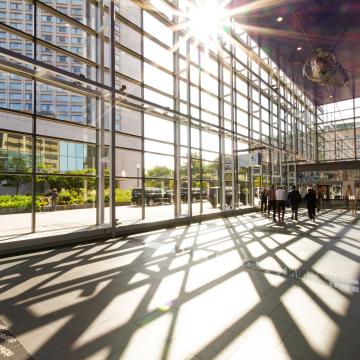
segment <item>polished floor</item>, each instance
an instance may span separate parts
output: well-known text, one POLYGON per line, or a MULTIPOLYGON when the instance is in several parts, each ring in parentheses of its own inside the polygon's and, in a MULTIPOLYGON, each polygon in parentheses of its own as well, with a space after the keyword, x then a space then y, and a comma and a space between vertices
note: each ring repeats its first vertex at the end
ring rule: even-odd
POLYGON ((212 221, 92 244, 86 244, 0 259, 0 359, 87 359, 98 360, 107 359, 156 360, 179 359, 211 359, 248 360, 263 359, 286 360, 338 359, 347 360, 360 358, 360 297, 359 290, 360 268, 360 218, 339 210, 322 212, 314 222, 309 222, 303 211, 299 223, 291 221, 288 214, 284 224, 276 223, 259 213, 212 221))
MULTIPOLYGON (((65 232, 70 232, 78 230, 86 230, 95 228, 96 220, 96 208, 89 208, 85 209, 79 209, 36 212, 36 233, 31 233, 31 213, 0 214, 0 241, 27 239, 55 235, 65 232)), ((127 225, 170 219, 174 219, 174 205, 166 204, 151 206, 146 206, 145 213, 145 219, 141 221, 142 215, 142 209, 138 206, 116 206, 115 213, 119 225, 127 225)), ((216 212, 220 212, 220 208, 213 208, 208 201, 203 201, 203 213, 207 214, 216 212)), ((192 203, 193 215, 200 215, 200 201, 192 203)), ((104 216, 106 225, 109 223, 110 215, 109 207, 106 207, 104 216)), ((183 202, 181 214, 185 216, 188 215, 188 204, 183 202)), ((241 206, 241 208, 246 208, 250 206, 241 206)))

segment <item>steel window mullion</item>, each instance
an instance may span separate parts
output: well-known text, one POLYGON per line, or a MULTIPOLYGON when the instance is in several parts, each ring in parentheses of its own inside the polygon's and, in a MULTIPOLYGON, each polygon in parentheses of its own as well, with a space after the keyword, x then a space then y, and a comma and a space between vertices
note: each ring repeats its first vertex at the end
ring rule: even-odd
MULTIPOLYGON (((36 59, 32 59, 28 57, 13 51, 0 47, 0 53, 4 55, 15 59, 32 65, 41 68, 48 70, 60 75, 63 75, 72 79, 79 82, 109 91, 111 91, 111 87, 97 82, 96 81, 79 76, 50 64, 44 63, 36 59)), ((89 96, 98 96, 93 94, 89 89, 84 87, 83 90, 84 92, 87 91, 92 95, 89 96)), ((24 72, 27 70, 24 66, 24 72)), ((73 85, 69 83, 69 86, 73 85)), ((33 76, 32 74, 28 76, 33 76)), ((76 89, 76 86, 73 87, 76 89)), ((39 76, 36 77, 40 78, 39 76)))
MULTIPOLYGON (((98 119, 96 122, 96 133, 97 137, 96 141, 97 151, 97 165, 96 170, 97 180, 97 224, 103 224, 105 221, 105 186, 106 182, 105 175, 105 167, 106 163, 103 158, 105 155, 105 139, 104 141, 105 133, 104 125, 105 119, 105 104, 103 98, 97 97, 98 119)), ((97 38, 97 62, 99 65, 97 69, 97 81, 104 84, 104 32, 103 19, 104 15, 103 6, 103 0, 99 0, 99 5, 97 15, 97 29, 99 30, 99 34, 97 38)))
POLYGON ((66 50, 58 46, 48 42, 39 38, 37 38, 37 40, 38 44, 52 49, 53 50, 68 56, 71 57, 72 57, 88 65, 95 67, 97 66, 96 62, 93 61, 82 56, 72 52, 68 50, 66 50))
MULTIPOLYGON (((237 191, 237 173, 236 168, 237 162, 236 160, 237 148, 234 134, 236 130, 235 105, 235 92, 236 82, 234 70, 235 66, 234 55, 234 47, 231 43, 230 54, 230 72, 231 90, 230 88, 231 94, 230 100, 231 112, 231 126, 232 132, 231 136, 232 160, 232 208, 234 209, 238 206, 237 191)), ((233 29, 234 25, 232 22, 231 29, 231 33, 233 36, 233 29)))
MULTIPOLYGON (((36 144, 37 120, 36 116, 37 110, 37 82, 36 78, 33 78, 33 98, 32 121, 32 179, 31 190, 32 198, 31 221, 31 232, 36 232, 36 169, 36 144)), ((37 58, 37 0, 32 0, 33 8, 33 42, 34 60, 38 59, 37 58)), ((36 68, 33 69, 36 71, 36 68)))
POLYGON ((218 58, 218 107, 219 115, 218 113, 219 128, 223 129, 219 131, 219 148, 218 152, 219 156, 218 173, 218 178, 220 186, 220 210, 224 211, 226 207, 225 194, 225 186, 226 188, 224 172, 225 150, 225 135, 224 130, 224 111, 223 106, 224 90, 223 67, 222 59, 223 53, 223 43, 221 42, 219 49, 220 56, 218 58))
MULTIPOLYGON (((199 152, 200 162, 199 166, 200 176, 200 214, 203 214, 203 164, 202 147, 203 149, 202 142, 202 128, 200 125, 199 132, 199 152)), ((202 71, 201 60, 201 52, 199 47, 198 50, 198 72, 199 92, 198 96, 199 108, 199 119, 202 120, 202 103, 201 99, 202 87, 201 75, 202 71)))
POLYGON ((115 71, 115 48, 114 44, 115 40, 114 38, 115 32, 115 7, 114 0, 111 0, 110 9, 110 32, 111 36, 110 49, 111 79, 111 124, 110 157, 110 199, 110 220, 112 231, 112 235, 115 236, 116 228, 115 186, 115 176, 116 172, 115 165, 116 164, 115 159, 116 154, 115 141, 116 141, 115 134, 115 107, 116 103, 115 98, 116 76, 115 71))
POLYGON ((80 28, 88 34, 90 34, 94 36, 97 36, 97 32, 93 29, 84 24, 65 14, 59 11, 43 2, 39 0, 37 0, 38 6, 40 8, 50 13, 54 16, 65 20, 71 25, 75 27, 80 28))
POLYGON ((186 42, 186 49, 187 77, 186 81, 187 85, 187 106, 188 126, 187 131, 188 139, 188 155, 187 153, 188 162, 187 166, 188 170, 187 179, 188 179, 187 183, 188 195, 188 215, 192 218, 192 158, 191 135, 191 124, 192 120, 191 115, 191 105, 190 70, 190 41, 189 38, 186 42))
MULTIPOLYGON (((92 66, 96 66, 96 62, 93 61, 70 51, 64 49, 54 44, 48 42, 40 38, 36 37, 37 41, 37 44, 47 47, 66 55, 69 56, 76 58, 76 59, 85 63, 92 66)), ((33 41, 34 36, 23 31, 15 28, 2 22, 0 22, 0 28, 1 28, 7 32, 12 33, 23 38, 25 40, 33 41)))
MULTIPOLYGON (((143 221, 146 215, 145 202, 145 189, 146 185, 145 176, 145 126, 144 122, 145 120, 145 113, 143 109, 141 111, 141 164, 142 162, 141 175, 142 184, 141 189, 141 215, 143 221)), ((141 75, 140 73, 141 79, 141 98, 138 100, 142 102, 140 103, 145 103, 144 98, 145 93, 144 80, 144 35, 142 32, 141 37, 141 75)), ((142 31, 144 24, 144 11, 142 7, 140 7, 140 24, 142 31)))
POLYGON ((358 144, 356 133, 356 120, 355 103, 355 99, 354 96, 352 100, 353 104, 353 117, 354 135, 354 160, 357 160, 357 142, 358 144))
MULTIPOLYGON (((176 117, 174 123, 174 164, 175 168, 174 175, 175 173, 174 192, 174 213, 175 217, 181 216, 182 205, 181 202, 181 141, 180 119, 176 117)), ((179 67, 179 48, 173 54, 173 72, 174 86, 173 91, 174 109, 179 112, 180 108, 180 90, 179 67)), ((173 34, 173 46, 179 42, 179 34, 175 31, 173 34)), ((178 16, 174 16, 174 24, 178 24, 179 20, 178 16)))

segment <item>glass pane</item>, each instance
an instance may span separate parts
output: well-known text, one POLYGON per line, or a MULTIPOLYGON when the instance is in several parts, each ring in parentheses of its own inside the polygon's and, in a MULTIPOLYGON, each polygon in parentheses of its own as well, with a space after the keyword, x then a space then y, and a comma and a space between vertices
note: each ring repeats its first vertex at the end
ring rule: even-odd
MULTIPOLYGON (((0 240, 3 240, 11 238, 15 235, 19 235, 31 232, 31 210, 32 206, 31 185, 31 175, 25 175, 27 176, 0 173, 0 225, 1 229, 0 236, 0 240)), ((41 206, 41 199, 39 197, 36 202, 37 206, 41 206)))
POLYGON ((37 232, 53 230, 76 229, 82 229, 87 228, 96 224, 96 178, 89 176, 69 176, 65 175, 61 176, 55 175, 50 176, 40 176, 36 177, 37 195, 41 201, 41 205, 37 209, 36 218, 37 228, 37 232))
POLYGON ((141 205, 142 193, 142 182, 140 178, 134 179, 128 179, 122 178, 120 179, 116 179, 115 200, 116 202, 116 211, 117 225, 121 226, 130 224, 140 222, 142 218, 142 209, 141 205))

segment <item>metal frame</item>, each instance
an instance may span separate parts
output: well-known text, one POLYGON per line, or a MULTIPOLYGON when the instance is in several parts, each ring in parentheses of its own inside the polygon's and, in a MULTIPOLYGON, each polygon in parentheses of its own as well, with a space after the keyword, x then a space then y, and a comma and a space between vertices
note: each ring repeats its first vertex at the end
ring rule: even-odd
MULTIPOLYGON (((198 68, 199 109, 200 113, 199 118, 194 118, 191 113, 191 86, 195 86, 190 79, 190 65, 201 66, 200 48, 197 64, 190 59, 190 50, 191 40, 186 40, 186 57, 178 50, 173 53, 173 73, 144 57, 144 42, 147 37, 165 49, 170 49, 144 30, 144 12, 149 10, 140 9, 140 27, 136 26, 115 11, 114 0, 110 1, 110 7, 104 6, 104 0, 91 2, 97 6, 96 30, 62 13, 39 0, 31 0, 34 5, 33 27, 34 59, 0 47, 0 54, 33 66, 34 70, 5 61, 0 61, 0 68, 33 79, 33 122, 32 137, 33 141, 32 166, 32 232, 36 230, 36 164, 37 107, 36 86, 39 81, 92 98, 96 99, 98 120, 96 125, 97 167, 97 224, 104 224, 105 200, 104 202, 105 176, 104 166, 108 163, 110 171, 110 225, 114 235, 116 227, 115 191, 117 178, 115 168, 116 144, 115 113, 116 105, 139 111, 141 115, 141 136, 132 135, 141 140, 141 180, 142 190, 141 219, 145 218, 145 138, 144 115, 149 113, 173 122, 174 132, 175 200, 174 218, 181 216, 181 195, 180 160, 181 155, 180 124, 187 124, 187 158, 188 216, 193 217, 192 198, 193 177, 192 170, 192 150, 191 127, 199 127, 200 160, 203 154, 202 133, 210 128, 215 130, 219 137, 219 159, 220 209, 225 210, 226 187, 225 174, 225 136, 231 140, 232 156, 232 209, 239 207, 238 189, 239 187, 238 154, 238 145, 241 141, 249 146, 265 144, 271 160, 267 166, 271 166, 273 155, 278 156, 281 176, 283 159, 282 152, 281 108, 293 106, 285 94, 277 93, 277 100, 269 83, 269 93, 261 88, 261 73, 256 74, 250 66, 253 59, 269 73, 269 82, 273 79, 295 98, 296 106, 302 104, 307 111, 313 111, 312 105, 304 98, 297 96, 294 86, 288 86, 277 70, 272 69, 268 63, 260 59, 260 54, 252 52, 249 39, 246 45, 238 39, 228 48, 222 43, 219 54, 209 53, 210 58, 217 62, 217 73, 218 91, 216 95, 218 103, 218 114, 212 114, 202 106, 201 91, 215 96, 201 86, 201 72, 206 70, 198 68), (37 11, 38 7, 96 37, 96 62, 37 38, 37 11), (162 95, 168 95, 144 83, 144 63, 155 65, 161 70, 171 75, 174 80, 173 94, 169 97, 173 100, 174 108, 170 109, 144 98, 145 89, 150 89, 162 95), (55 51, 70 56, 86 65, 96 68, 96 80, 85 78, 38 60, 36 52, 37 44, 49 47, 55 51), (124 51, 136 57, 141 63, 140 97, 128 93, 124 93, 116 87, 117 78, 131 80, 128 75, 119 73, 115 68, 115 55, 118 50, 124 51), (141 49, 139 54, 132 51, 115 40, 115 23, 122 21, 139 33, 141 38, 141 49), (237 86, 240 79, 247 83, 247 98, 248 104, 247 123, 248 135, 239 134, 240 125, 237 110, 241 111, 237 103, 237 94, 242 93, 237 86), (262 138, 261 99, 262 94, 267 96, 269 103, 267 110, 270 114, 269 125, 270 138, 268 143, 262 138), (180 85, 180 61, 185 61, 187 66, 187 94, 186 113, 181 112, 180 85), (260 97, 259 104, 260 140, 255 139, 252 127, 253 117, 253 106, 252 91, 257 91, 260 97), (230 57, 230 99, 225 99, 224 88, 224 68, 229 68, 222 55, 230 57), (276 145, 272 144, 271 137, 274 117, 272 107, 274 103, 278 105, 277 118, 277 126, 278 140, 276 145), (231 129, 226 128, 224 108, 225 103, 231 107, 231 129), (236 52, 238 46, 249 56, 246 65, 239 59, 236 52), (111 113, 110 130, 105 129, 106 108, 111 104, 111 113), (110 29, 109 36, 103 32, 104 15, 110 16, 110 29), (111 59, 109 69, 105 64, 105 44, 109 45, 111 59), (218 116, 218 125, 207 122, 203 115, 209 114, 218 116), (105 158, 105 137, 110 134, 110 156, 105 158), (234 67, 238 62, 246 67, 247 78, 234 67), (164 111, 161 115, 150 107, 164 111), (50 72, 54 76, 44 76, 45 71, 50 72), (105 81, 108 74, 110 80, 110 84, 105 81), (110 103, 106 98, 110 95, 110 103), (62 81, 56 76, 62 76, 62 81)), ((0 22, 0 27, 28 39, 29 35, 0 22)), ((169 26, 169 22, 160 14, 152 13, 159 21, 169 26)), ((202 188, 204 183, 202 159, 200 162, 200 183, 202 188)), ((249 170, 248 179, 249 189, 253 193, 253 180, 249 170)), ((176 32, 173 37, 173 46, 184 34, 176 32)), ((200 214, 204 213, 202 191, 200 197, 200 214)), ((294 155, 294 147, 283 154, 294 155)), ((236 37, 233 24, 231 31, 232 36, 236 37)), ((292 129, 297 129, 298 116, 292 129)), ((175 23, 180 20, 174 17, 175 23)))

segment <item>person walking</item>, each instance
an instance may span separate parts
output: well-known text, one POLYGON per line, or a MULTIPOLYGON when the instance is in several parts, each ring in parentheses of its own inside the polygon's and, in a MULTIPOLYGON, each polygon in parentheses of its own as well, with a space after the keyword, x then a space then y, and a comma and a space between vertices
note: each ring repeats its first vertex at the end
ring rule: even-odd
POLYGON ((291 210, 291 220, 296 219, 294 220, 298 221, 298 207, 302 200, 300 193, 296 188, 294 184, 292 187, 292 189, 289 193, 287 198, 290 204, 291 210))
POLYGON ((268 189, 267 193, 268 203, 268 207, 267 209, 268 213, 269 218, 271 210, 273 210, 273 221, 275 221, 276 208, 276 204, 275 189, 274 185, 271 185, 270 189, 268 189))
POLYGON ((261 213, 266 213, 267 211, 267 193, 266 188, 263 188, 260 194, 261 208, 261 213))
POLYGON ((277 190, 275 192, 276 204, 278 216, 278 221, 284 222, 284 217, 286 201, 286 191, 281 187, 283 186, 279 186, 277 190))
POLYGON ((358 186, 356 187, 355 188, 355 194, 354 209, 354 215, 358 214, 357 213, 357 203, 360 199, 360 187, 358 186))
POLYGON ((59 193, 58 195, 57 189, 54 188, 51 193, 51 200, 52 210, 55 211, 56 211, 57 200, 59 193))
POLYGON ((310 220, 315 222, 315 212, 317 205, 316 192, 310 187, 308 187, 308 191, 304 198, 305 202, 306 201, 308 212, 309 218, 310 220))
POLYGON ((356 197, 354 193, 353 192, 351 185, 348 185, 347 187, 346 194, 346 198, 349 202, 350 208, 351 206, 352 214, 353 215, 357 214, 356 213, 356 197))
POLYGON ((317 184, 317 194, 318 202, 317 206, 318 212, 325 210, 324 209, 324 189, 322 185, 317 184))

